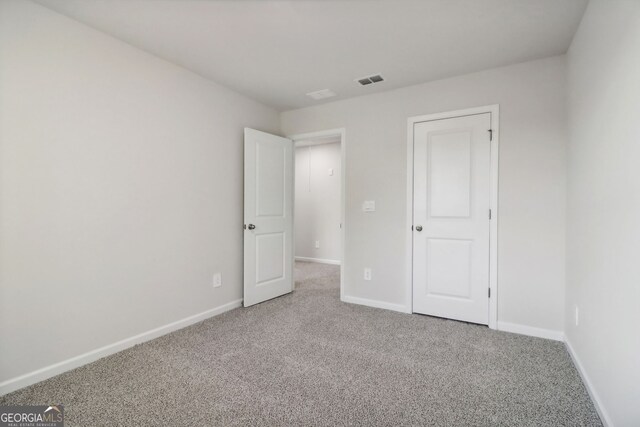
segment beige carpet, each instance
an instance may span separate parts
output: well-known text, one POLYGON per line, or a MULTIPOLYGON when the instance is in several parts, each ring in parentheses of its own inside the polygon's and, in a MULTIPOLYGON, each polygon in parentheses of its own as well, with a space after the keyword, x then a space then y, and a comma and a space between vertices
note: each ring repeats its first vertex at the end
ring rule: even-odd
POLYGON ((562 343, 489 330, 481 326, 340 303, 338 267, 304 263, 296 264, 297 289, 294 293, 247 309, 238 309, 125 351, 6 396, 0 398, 0 404, 64 404, 68 426, 211 426, 284 425, 307 426, 381 425, 390 426, 601 426, 598 416, 562 343))

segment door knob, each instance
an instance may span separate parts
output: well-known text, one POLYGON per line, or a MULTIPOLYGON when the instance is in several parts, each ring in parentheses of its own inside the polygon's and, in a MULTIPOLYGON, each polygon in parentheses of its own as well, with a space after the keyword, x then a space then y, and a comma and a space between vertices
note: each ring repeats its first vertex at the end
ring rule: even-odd
POLYGON ((249 230, 253 230, 257 227, 253 224, 249 224, 248 227, 249 230))
POLYGON ((418 225, 415 227, 416 231, 421 232, 423 229, 424 228, 420 225, 418 225))

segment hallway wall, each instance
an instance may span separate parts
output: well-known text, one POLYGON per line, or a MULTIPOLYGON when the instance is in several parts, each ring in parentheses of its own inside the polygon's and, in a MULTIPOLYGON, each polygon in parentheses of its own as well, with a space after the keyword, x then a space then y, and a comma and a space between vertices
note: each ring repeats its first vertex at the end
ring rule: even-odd
POLYGON ((339 263, 341 256, 341 235, 340 231, 341 199, 341 148, 340 143, 330 143, 296 147, 295 155, 295 256, 307 259, 324 260, 339 263))

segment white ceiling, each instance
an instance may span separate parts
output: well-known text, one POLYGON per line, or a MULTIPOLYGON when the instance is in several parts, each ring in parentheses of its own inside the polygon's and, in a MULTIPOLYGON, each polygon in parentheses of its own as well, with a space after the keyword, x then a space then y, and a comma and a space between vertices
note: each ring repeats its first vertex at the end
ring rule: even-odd
POLYGON ((280 110, 292 109, 391 89, 514 63, 565 53, 583 14, 587 0, 239 0, 37 0, 42 4, 138 47, 175 63, 280 110), (380 72, 386 82, 361 87, 353 79, 380 72), (321 89, 332 89, 338 97, 315 101, 304 94, 321 89))

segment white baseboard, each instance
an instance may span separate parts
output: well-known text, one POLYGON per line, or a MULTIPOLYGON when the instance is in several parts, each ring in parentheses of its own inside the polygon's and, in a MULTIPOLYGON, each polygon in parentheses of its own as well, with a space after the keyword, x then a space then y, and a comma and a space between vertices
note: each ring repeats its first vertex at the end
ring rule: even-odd
POLYGON ((613 424, 610 417, 604 407, 601 400, 578 357, 573 348, 569 340, 565 336, 565 345, 571 358, 579 373, 591 399, 602 422, 605 427, 612 427, 613 424))
POLYGON ((339 265, 341 264, 340 260, 334 260, 317 258, 307 257, 295 256, 295 260, 298 261, 311 262, 318 263, 335 265, 339 265))
POLYGON ((564 333, 561 331, 552 330, 534 327, 506 322, 498 321, 497 324, 497 330, 514 333, 536 337, 541 338, 549 339, 557 341, 564 341, 564 333))
POLYGON ((54 364, 41 368, 37 370, 5 381, 0 384, 0 396, 33 384, 95 361, 102 358, 169 333, 186 327, 236 308, 242 306, 242 298, 223 305, 142 333, 54 364))
POLYGON ((348 303, 356 304, 371 307, 385 309, 405 313, 411 313, 404 305, 398 304, 389 303, 381 301, 349 296, 343 295, 341 297, 341 301, 348 303))

